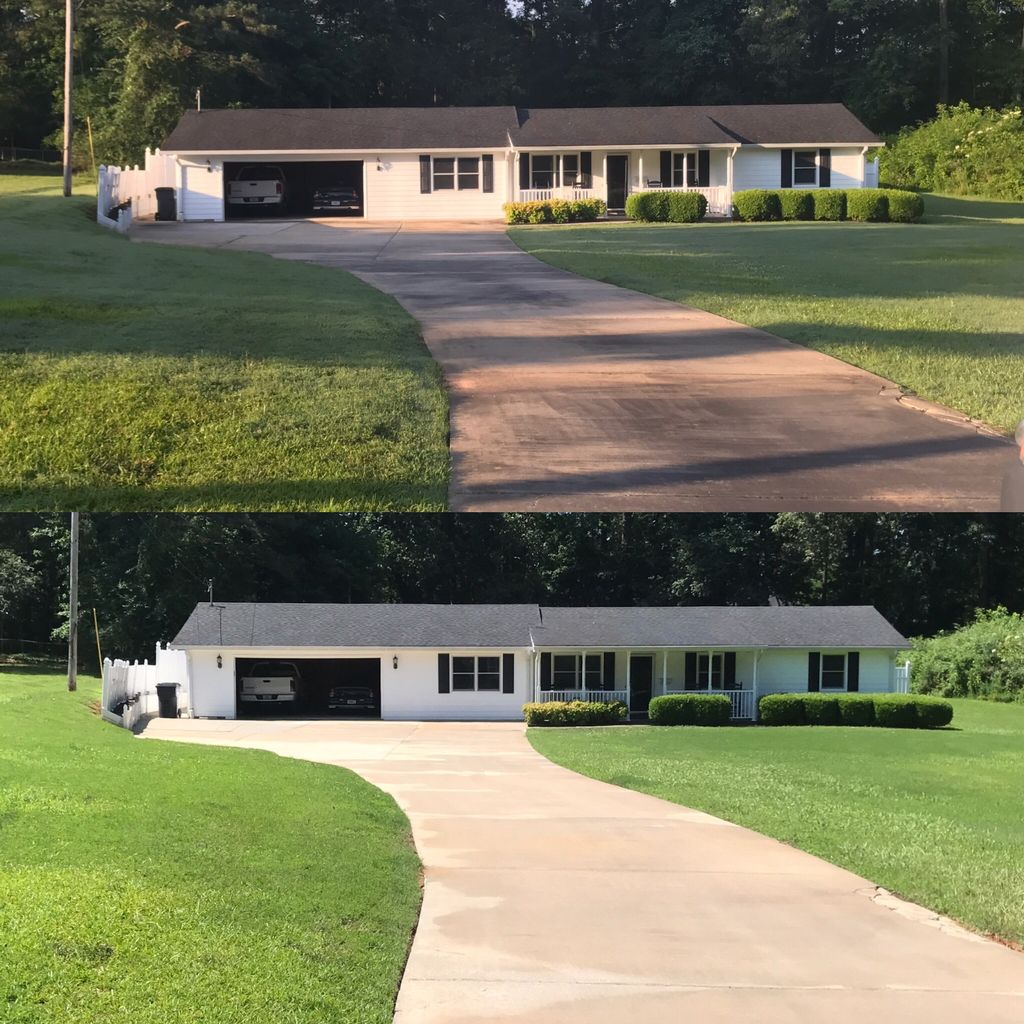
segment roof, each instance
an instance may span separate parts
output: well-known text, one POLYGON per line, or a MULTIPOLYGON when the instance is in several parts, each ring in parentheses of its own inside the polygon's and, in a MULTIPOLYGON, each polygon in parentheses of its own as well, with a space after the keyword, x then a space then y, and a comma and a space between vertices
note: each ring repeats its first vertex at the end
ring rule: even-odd
POLYGON ((554 108, 517 108, 513 106, 295 109, 217 109, 186 112, 161 148, 166 151, 203 153, 323 150, 377 151, 381 150, 506 149, 510 137, 517 148, 565 146, 569 147, 710 145, 877 144, 882 141, 840 103, 815 104, 554 108))
POLYGON ((544 648, 747 647, 842 648, 904 648, 909 642, 872 606, 630 607, 606 608, 580 607, 543 608, 535 604, 463 605, 417 604, 323 604, 243 602, 197 605, 172 643, 177 647, 308 647, 417 648, 525 648, 532 643, 544 648))

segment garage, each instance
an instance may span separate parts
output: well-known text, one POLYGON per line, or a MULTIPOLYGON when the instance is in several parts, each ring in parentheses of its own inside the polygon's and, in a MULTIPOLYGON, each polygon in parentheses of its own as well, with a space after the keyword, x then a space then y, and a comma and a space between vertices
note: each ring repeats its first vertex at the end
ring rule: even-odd
POLYGON ((381 661, 380 657, 292 658, 283 655, 270 658, 239 657, 235 659, 235 684, 238 717, 277 717, 284 716, 381 718, 381 661))
POLYGON ((225 219, 231 220, 276 217, 291 218, 317 216, 360 217, 364 216, 364 164, 362 160, 322 161, 275 160, 269 157, 245 162, 225 161, 223 175, 225 219), (283 196, 283 203, 278 201, 277 196, 283 196))

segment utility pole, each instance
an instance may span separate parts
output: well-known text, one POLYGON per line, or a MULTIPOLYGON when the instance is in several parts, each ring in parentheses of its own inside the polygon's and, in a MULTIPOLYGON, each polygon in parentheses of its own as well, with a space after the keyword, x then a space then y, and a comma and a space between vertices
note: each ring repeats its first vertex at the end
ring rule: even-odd
POLYGON ((68 690, 72 692, 77 689, 78 606, 78 566, 79 544, 79 513, 71 512, 69 603, 68 664, 68 690))
POLYGON ((63 194, 66 198, 72 195, 72 112, 74 29, 74 0, 65 0, 65 58, 64 81, 64 116, 63 139, 63 194))

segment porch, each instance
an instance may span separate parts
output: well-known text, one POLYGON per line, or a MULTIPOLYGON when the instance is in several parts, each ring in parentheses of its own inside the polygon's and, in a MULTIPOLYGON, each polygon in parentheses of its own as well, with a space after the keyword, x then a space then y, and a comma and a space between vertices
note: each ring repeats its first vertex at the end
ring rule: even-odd
MULTIPOLYGON (((667 186, 652 183, 634 188, 626 186, 625 196, 637 191, 697 192, 705 196, 708 214, 712 216, 731 217, 732 191, 726 186, 693 187, 687 186, 667 186)), ((598 189, 576 186, 551 186, 553 187, 520 189, 516 192, 516 201, 523 202, 561 200, 575 200, 596 198, 605 199, 604 195, 598 189)))

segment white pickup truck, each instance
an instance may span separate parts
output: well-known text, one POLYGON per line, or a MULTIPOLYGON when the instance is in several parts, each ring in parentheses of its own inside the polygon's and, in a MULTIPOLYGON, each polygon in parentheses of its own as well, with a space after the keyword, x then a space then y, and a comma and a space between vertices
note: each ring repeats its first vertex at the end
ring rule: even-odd
POLYGON ((240 700, 244 702, 289 702, 293 703, 298 699, 301 686, 301 678, 295 663, 283 662, 262 662, 254 664, 240 680, 240 700))
POLYGON ((281 167, 272 165, 246 165, 241 167, 233 180, 228 183, 227 201, 229 205, 238 206, 263 207, 283 209, 287 198, 286 180, 281 167))

